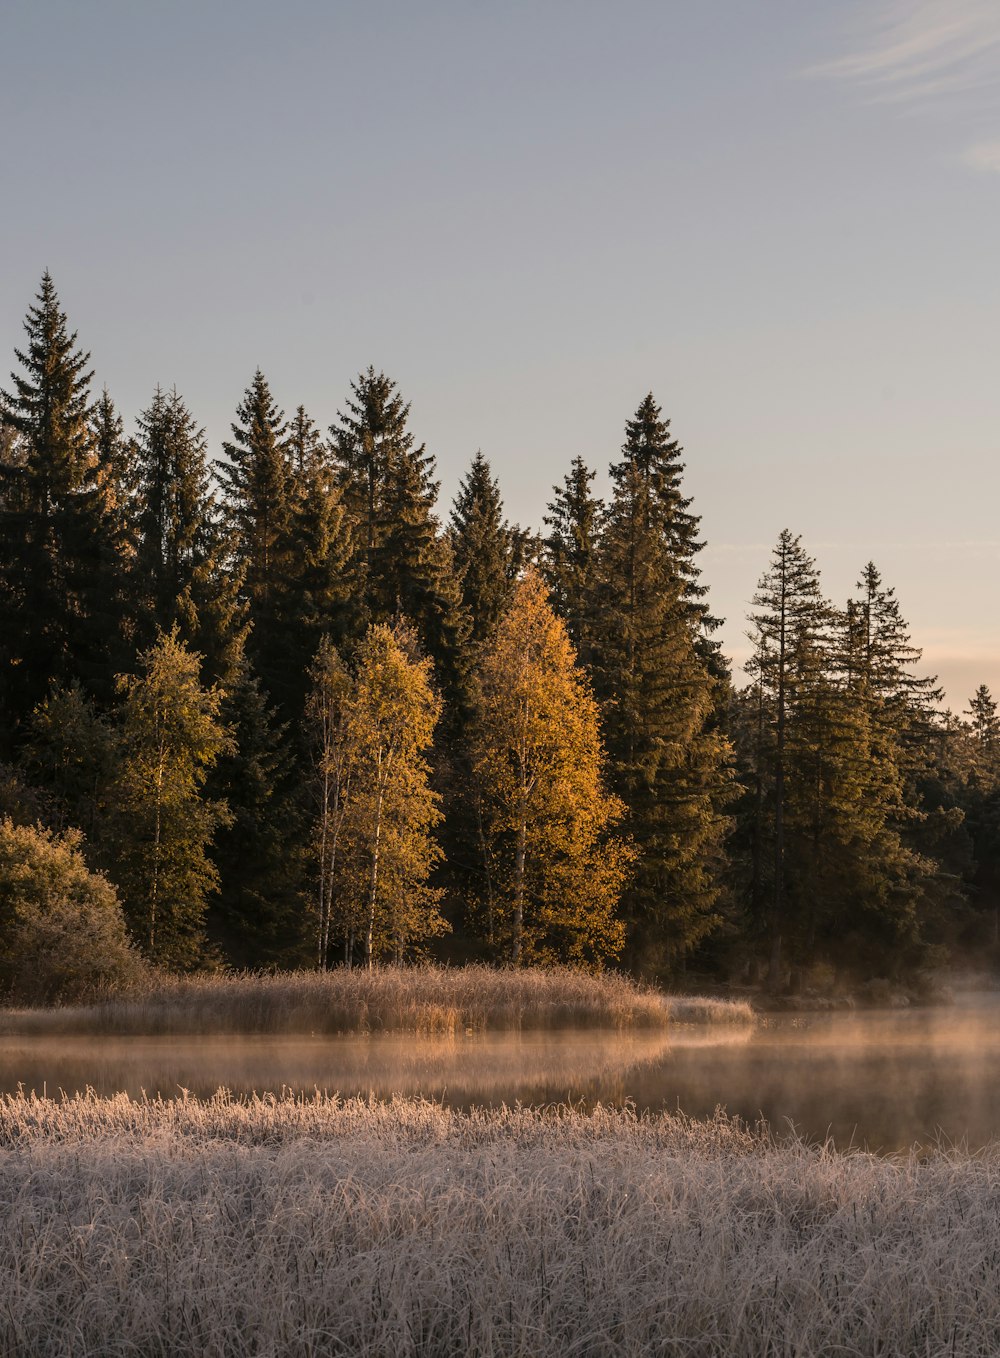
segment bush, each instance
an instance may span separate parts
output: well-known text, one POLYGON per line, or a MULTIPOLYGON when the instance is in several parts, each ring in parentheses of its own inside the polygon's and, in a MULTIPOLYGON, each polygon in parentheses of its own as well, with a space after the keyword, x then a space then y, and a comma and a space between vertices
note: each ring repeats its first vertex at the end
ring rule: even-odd
POLYGON ((80 850, 80 832, 70 831, 61 836, 40 827, 16 826, 10 818, 0 819, 0 986, 13 1001, 33 1003, 80 998, 106 985, 120 985, 137 979, 143 967, 131 945, 115 889, 103 875, 89 871, 80 850))

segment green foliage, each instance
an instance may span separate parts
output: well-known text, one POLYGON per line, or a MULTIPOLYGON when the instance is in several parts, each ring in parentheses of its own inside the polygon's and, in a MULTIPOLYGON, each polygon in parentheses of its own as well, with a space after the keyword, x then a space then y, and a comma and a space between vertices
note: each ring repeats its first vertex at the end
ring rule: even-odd
POLYGON ((228 807, 229 815, 218 828, 211 857, 219 875, 218 889, 211 900, 210 924, 224 942, 227 957, 239 966, 294 964, 303 960, 302 896, 305 886, 303 810, 298 792, 299 772, 289 728, 268 705, 260 684, 248 664, 244 664, 232 689, 224 694, 219 717, 232 739, 210 772, 204 788, 209 801, 228 807))
POLYGON ((65 687, 57 686, 32 714, 25 754, 25 764, 35 782, 49 791, 57 808, 58 829, 76 827, 84 832, 88 841, 100 853, 114 813, 115 788, 120 769, 121 747, 120 735, 110 719, 99 711, 76 681, 65 687))
POLYGON ((528 550, 528 534, 505 521, 498 481, 492 476, 489 461, 478 451, 454 501, 450 525, 449 536, 456 573, 460 582, 462 603, 470 620, 469 643, 475 649, 494 635, 502 615, 509 604, 519 572, 525 563, 528 550))
POLYGON ((207 774, 220 756, 231 749, 230 738, 220 718, 222 696, 218 689, 205 689, 199 681, 199 657, 185 648, 176 625, 140 657, 140 674, 121 678, 124 699, 124 756, 117 801, 120 812, 115 877, 123 893, 126 913, 138 943, 150 960, 178 969, 192 968, 203 959, 206 898, 218 885, 218 874, 207 853, 217 827, 229 820, 226 805, 205 799, 203 790, 207 774))
POLYGON ((212 682, 230 683, 239 669, 246 625, 237 597, 241 576, 227 559, 227 544, 219 526, 211 491, 205 437, 176 390, 168 393, 157 387, 151 406, 138 417, 139 434, 135 445, 137 480, 137 546, 135 569, 137 602, 136 643, 148 648, 159 631, 170 631, 176 626, 183 643, 204 657, 205 673, 212 682))
POLYGON ((71 831, 61 836, 40 827, 17 826, 7 817, 0 819, 0 988, 17 1002, 37 1004, 79 998, 102 986, 126 984, 140 978, 143 964, 129 942, 122 912, 113 887, 104 876, 89 871, 82 854, 80 833, 71 831))
POLYGON ((650 397, 628 425, 622 461, 611 468, 613 491, 598 549, 596 607, 593 625, 594 688, 604 707, 604 727, 612 787, 627 806, 626 828, 640 856, 624 903, 630 926, 629 956, 640 967, 659 971, 674 966, 717 926, 724 839, 729 828, 724 809, 732 796, 731 749, 714 722, 715 686, 699 647, 697 629, 707 621, 694 561, 696 520, 679 490, 678 446, 666 438, 666 427, 650 397))
POLYGON ((592 496, 590 489, 595 473, 587 468, 581 457, 576 457, 562 487, 554 487, 554 497, 544 521, 550 530, 544 541, 542 569, 556 613, 566 624, 569 636, 582 663, 589 666, 593 657, 593 630, 597 588, 597 555, 604 519, 604 503, 592 496))
POLYGON ((89 355, 80 350, 60 304, 48 272, 24 323, 29 343, 15 353, 23 371, 12 373, 13 393, 0 393, 0 415, 5 431, 0 468, 0 725, 13 733, 53 682, 79 679, 92 692, 108 696, 120 622, 114 607, 118 563, 114 544, 105 533, 102 495, 91 430, 89 355))
POLYGON ((400 399, 393 381, 370 368, 352 384, 352 395, 331 432, 338 475, 354 537, 354 557, 364 602, 371 621, 390 624, 404 616, 412 623, 435 667, 436 676, 450 700, 461 693, 464 680, 464 644, 468 628, 451 551, 433 512, 439 485, 434 479, 434 460, 422 444, 416 448, 407 424, 410 407, 400 399))

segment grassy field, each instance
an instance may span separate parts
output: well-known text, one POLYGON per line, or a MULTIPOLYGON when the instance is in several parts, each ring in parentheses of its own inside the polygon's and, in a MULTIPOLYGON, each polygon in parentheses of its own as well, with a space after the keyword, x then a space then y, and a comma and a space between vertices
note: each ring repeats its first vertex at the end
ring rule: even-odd
POLYGON ((8 1098, 0 1103, 0 1352, 5 1354, 128 1355, 510 1355, 597 1358, 604 1355, 965 1355, 994 1353, 1000 1322, 1000 1151, 890 1159, 772 1142, 720 1117, 708 1123, 607 1111, 515 1110, 463 1115, 421 1101, 231 1100, 221 1096, 208 1102, 8 1098))
POLYGON ((669 996, 616 974, 592 975, 575 969, 514 970, 475 966, 448 968, 427 965, 416 967, 380 967, 373 971, 337 970, 325 974, 309 971, 161 979, 143 990, 110 997, 91 1005, 39 1010, 0 1010, 0 1033, 90 1033, 131 1034, 407 1032, 431 1033, 584 1027, 647 1028, 677 1023, 751 1023, 754 1016, 746 1002, 669 996))

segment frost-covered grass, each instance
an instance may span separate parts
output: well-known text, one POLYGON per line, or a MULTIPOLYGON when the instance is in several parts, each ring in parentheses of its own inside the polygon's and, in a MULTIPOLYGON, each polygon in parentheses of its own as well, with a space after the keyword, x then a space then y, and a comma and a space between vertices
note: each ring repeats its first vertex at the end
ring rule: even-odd
POLYGON ((671 1023, 751 1023, 754 1013, 745 1002, 668 996, 616 974, 593 975, 574 969, 516 970, 476 966, 449 968, 428 965, 415 967, 381 967, 371 971, 337 970, 324 974, 308 971, 160 979, 139 990, 110 996, 95 1004, 47 1010, 11 1010, 0 1013, 0 1033, 104 1033, 131 1034, 406 1032, 441 1033, 596 1026, 626 1028, 657 1027, 671 1023))
POLYGON ((0 1352, 9 1354, 124 1355, 460 1355, 591 1358, 607 1355, 963 1355, 995 1353, 1000 1324, 1000 1150, 890 1159, 773 1142, 720 1117, 707 1123, 623 1112, 519 1109, 464 1115, 421 1101, 233 1100, 221 1095, 207 1103, 10 1097, 0 1103, 0 1352))

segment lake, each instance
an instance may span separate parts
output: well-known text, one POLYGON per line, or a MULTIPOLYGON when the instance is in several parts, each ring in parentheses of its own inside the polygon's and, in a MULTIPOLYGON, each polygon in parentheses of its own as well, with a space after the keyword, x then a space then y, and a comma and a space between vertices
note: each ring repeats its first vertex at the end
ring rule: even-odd
POLYGON ((813 1141, 832 1136, 840 1147, 851 1144, 889 1151, 946 1140, 978 1147, 1000 1136, 1000 995, 966 995, 952 1008, 768 1016, 752 1029, 673 1027, 669 1032, 620 1034, 590 1030, 564 1033, 491 1034, 450 1038, 387 1036, 305 1037, 0 1037, 0 1091, 30 1090, 51 1095, 91 1088, 97 1093, 177 1097, 184 1091, 205 1098, 222 1086, 236 1093, 337 1091, 344 1095, 420 1095, 461 1107, 507 1103, 600 1102, 707 1116, 720 1106, 752 1123, 764 1119, 779 1136, 793 1129, 813 1141))

